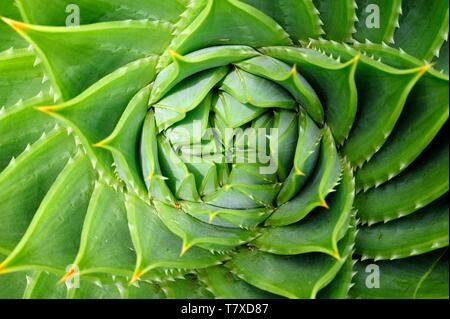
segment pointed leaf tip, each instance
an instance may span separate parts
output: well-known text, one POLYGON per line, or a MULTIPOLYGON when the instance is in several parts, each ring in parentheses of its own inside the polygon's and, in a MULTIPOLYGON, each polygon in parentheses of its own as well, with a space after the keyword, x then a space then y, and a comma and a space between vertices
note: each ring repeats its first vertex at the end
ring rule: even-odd
POLYGON ((320 202, 320 206, 325 208, 328 209, 329 209, 329 207, 325 199, 321 199, 320 202))
POLYGON ((133 274, 131 279, 129 283, 128 282, 128 286, 134 285, 133 284, 137 281, 138 281, 143 274, 142 271, 135 271, 133 274))
POLYGON ((182 257, 192 246, 192 244, 190 243, 186 243, 188 242, 183 241, 182 248, 181 247, 180 257, 182 257))
POLYGON ((107 139, 103 140, 97 143, 93 144, 93 147, 100 148, 105 148, 106 144, 107 146, 108 141, 106 140, 107 139))
POLYGON ((76 270, 75 267, 71 267, 61 279, 60 279, 58 283, 61 284, 65 283, 69 278, 73 276, 76 270))
POLYGON ((1 17, 1 20, 10 26, 17 31, 23 30, 27 28, 27 24, 17 21, 5 17, 1 17))
POLYGON ((48 113, 53 113, 54 109, 55 110, 53 106, 42 106, 40 107, 33 107, 37 110, 41 112, 48 113))
POLYGON ((429 70, 433 65, 432 63, 424 65, 423 66, 419 68, 419 74, 423 74, 429 70))
POLYGON ((335 250, 331 252, 331 254, 336 260, 340 261, 342 258, 338 250, 335 250))
POLYGON ((0 273, 1 275, 4 271, 6 267, 5 267, 4 263, 0 263, 0 273))
POLYGON ((174 60, 180 57, 180 55, 174 50, 169 48, 168 51, 169 54, 174 60))
POLYGON ((298 176, 306 176, 304 172, 303 172, 297 167, 295 167, 295 175, 298 176))

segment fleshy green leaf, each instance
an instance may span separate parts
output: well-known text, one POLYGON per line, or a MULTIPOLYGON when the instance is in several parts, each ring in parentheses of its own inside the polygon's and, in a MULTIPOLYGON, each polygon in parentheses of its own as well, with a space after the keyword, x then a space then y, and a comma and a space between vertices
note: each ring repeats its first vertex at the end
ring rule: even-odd
POLYGON ((397 259, 425 253, 448 245, 449 237, 448 231, 449 223, 449 209, 445 194, 444 198, 440 199, 416 212, 410 215, 390 222, 385 224, 379 224, 368 227, 361 227, 356 239, 356 249, 357 253, 367 258, 384 259, 397 259))
POLYGON ((227 264, 233 273, 243 280, 260 289, 264 290, 289 298, 315 298, 319 290, 328 284, 336 275, 344 263, 350 252, 354 235, 354 229, 340 242, 339 247, 341 254, 346 257, 339 260, 325 254, 315 253, 285 256, 276 255, 255 250, 241 249, 227 264))
POLYGON ((67 21, 72 22, 72 15, 76 12, 80 12, 80 24, 87 24, 105 21, 114 21, 132 19, 137 20, 141 19, 164 20, 172 22, 176 22, 185 9, 187 1, 183 0, 167 0, 163 1, 155 0, 116 0, 112 1, 104 0, 54 0, 50 2, 43 0, 16 0, 27 22, 42 25, 63 26, 67 25, 67 21), (79 9, 74 9, 75 5, 79 9))
POLYGON ((305 40, 319 37, 323 32, 321 26, 321 22, 319 17, 319 13, 314 5, 312 0, 273 0, 269 1, 251 0, 243 0, 243 2, 247 3, 260 10, 269 16, 270 16, 282 26, 294 41, 305 40))
POLYGON ((339 180, 341 172, 341 165, 334 141, 330 130, 327 126, 324 131, 319 158, 319 162, 314 172, 314 176, 302 190, 290 201, 278 207, 272 215, 267 220, 265 224, 269 226, 285 226, 299 221, 309 214, 315 208, 321 206, 328 208, 325 198, 334 188, 337 184, 339 180))
POLYGON ((252 243, 261 250, 275 254, 286 255, 291 255, 312 252, 320 252, 328 254, 336 258, 340 258, 337 244, 345 235, 348 228, 355 191, 352 171, 348 164, 344 165, 342 180, 335 193, 330 196, 329 205, 329 209, 322 208, 312 212, 309 216, 297 223, 286 226, 264 228, 261 235, 252 243))
POLYGON ((0 253, 9 254, 24 234, 41 202, 48 192, 60 172, 64 167, 69 159, 75 152, 75 144, 72 136, 68 136, 65 131, 60 128, 46 135, 45 133, 42 137, 15 159, 12 160, 9 165, 0 175, 0 226, 0 253))
POLYGON ((132 280, 136 280, 150 271, 159 268, 198 269, 215 265, 220 263, 227 256, 221 255, 214 255, 206 250, 197 247, 193 247, 180 257, 180 248, 182 245, 182 240, 171 233, 159 218, 154 208, 136 197, 132 196, 126 196, 126 204, 130 231, 137 257, 137 262, 135 271, 132 280))
POLYGON ((63 271, 72 261, 77 250, 84 217, 93 185, 93 171, 90 163, 86 156, 80 154, 64 168, 46 195, 23 237, 8 257, 0 265, 0 272, 6 272, 30 269, 37 269, 63 271))
POLYGON ((440 48, 446 38, 448 33, 449 13, 448 1, 444 0, 436 0, 431 2, 426 0, 402 0, 402 14, 399 20, 400 28, 394 33, 395 46, 402 49, 420 59, 431 60, 433 56, 438 54, 440 48), (426 13, 426 18, 423 17, 426 13))
POLYGON ((320 17, 323 23, 324 37, 330 40, 341 42, 349 41, 352 35, 355 31, 354 25, 356 18, 355 10, 356 6, 355 0, 340 0, 336 1, 318 0, 312 0, 320 13, 320 17))
POLYGON ((401 13, 402 0, 356 0, 358 8, 357 13, 358 21, 356 24, 356 33, 353 35, 355 39, 361 42, 368 40, 375 43, 392 43, 394 34, 398 24, 398 20, 401 13))
POLYGON ((338 144, 342 144, 347 137, 349 133, 356 115, 357 103, 357 93, 354 75, 359 58, 358 56, 346 63, 341 63, 334 60, 325 55, 310 49, 287 47, 270 47, 259 50, 263 53, 292 65, 296 64, 300 72, 311 84, 318 94, 322 99, 322 103, 325 107, 325 122, 329 125, 338 144), (335 83, 340 83, 339 87, 335 83))
POLYGON ((171 26, 155 22, 148 21, 108 22, 74 28, 37 26, 25 24, 10 20, 5 20, 24 37, 35 46, 39 56, 49 73, 50 78, 56 86, 57 90, 55 98, 65 100, 73 98, 112 72, 136 60, 149 58, 162 53, 169 44, 172 30, 171 26))
POLYGON ((355 206, 362 221, 367 222, 371 224, 376 222, 392 220, 412 213, 425 206, 448 191, 449 183, 448 176, 449 172, 448 137, 448 129, 443 130, 441 136, 438 136, 435 140, 414 163, 403 172, 388 182, 379 187, 357 195, 355 201, 355 206))
POLYGON ((43 70, 40 65, 35 65, 36 56, 24 48, 23 50, 17 50, 0 54, 0 110, 2 107, 9 108, 13 106, 21 106, 25 100, 33 98, 43 98, 47 93, 51 94, 49 83, 45 81, 43 70))
POLYGON ((350 296, 360 298, 407 299, 416 298, 435 299, 439 298, 448 299, 449 295, 448 286, 449 274, 448 253, 445 251, 439 250, 431 253, 404 259, 392 261, 379 261, 374 264, 373 261, 357 262, 355 269, 357 271, 354 281, 355 285, 350 291, 350 296), (376 282, 373 277, 379 275, 379 288, 371 288, 376 282), (374 266, 367 267, 373 265, 380 267, 375 270, 374 266))
POLYGON ((278 296, 259 289, 241 280, 233 274, 226 268, 221 266, 207 268, 200 273, 200 278, 210 289, 216 298, 227 299, 267 299, 278 298, 278 296))
POLYGON ((241 245, 251 240, 255 237, 254 233, 250 231, 239 229, 222 227, 204 223, 187 214, 182 210, 171 207, 159 202, 155 201, 155 205, 159 215, 164 223, 172 232, 183 240, 183 244, 180 251, 182 255, 195 245, 203 248, 221 251, 231 249, 236 246, 241 245))

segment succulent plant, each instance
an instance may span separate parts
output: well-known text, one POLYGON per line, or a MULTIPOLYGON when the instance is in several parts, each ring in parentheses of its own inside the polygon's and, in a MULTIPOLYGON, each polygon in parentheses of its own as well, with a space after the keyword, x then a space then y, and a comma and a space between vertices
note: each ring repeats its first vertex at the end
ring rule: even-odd
POLYGON ((448 1, 439 0, 132 0, 1 0, 0 5, 0 143, 0 298, 448 298, 448 106, 448 1))

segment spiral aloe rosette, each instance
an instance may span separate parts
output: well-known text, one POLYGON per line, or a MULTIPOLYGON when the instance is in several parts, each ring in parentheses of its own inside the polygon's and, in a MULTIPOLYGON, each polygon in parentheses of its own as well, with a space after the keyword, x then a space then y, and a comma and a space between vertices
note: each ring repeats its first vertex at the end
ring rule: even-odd
POLYGON ((448 4, 442 0, 346 1, 175 0, 171 1, 9 0, 0 2, 0 14, 4 16, 0 33, 0 115, 0 298, 260 298, 448 298, 448 123, 448 4), (376 4, 381 12, 378 28, 367 28, 367 6, 376 4), (69 4, 79 8, 81 26, 65 27, 69 4), (373 286, 371 269, 378 269, 379 283, 373 286))

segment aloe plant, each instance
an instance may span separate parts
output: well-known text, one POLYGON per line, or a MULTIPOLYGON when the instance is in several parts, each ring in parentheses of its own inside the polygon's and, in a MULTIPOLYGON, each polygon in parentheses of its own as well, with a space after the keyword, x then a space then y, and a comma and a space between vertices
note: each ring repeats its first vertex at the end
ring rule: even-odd
POLYGON ((448 104, 448 1, 439 0, 271 0, 113 0, 2 0, 0 7, 0 133, 0 298, 448 298, 448 104))

